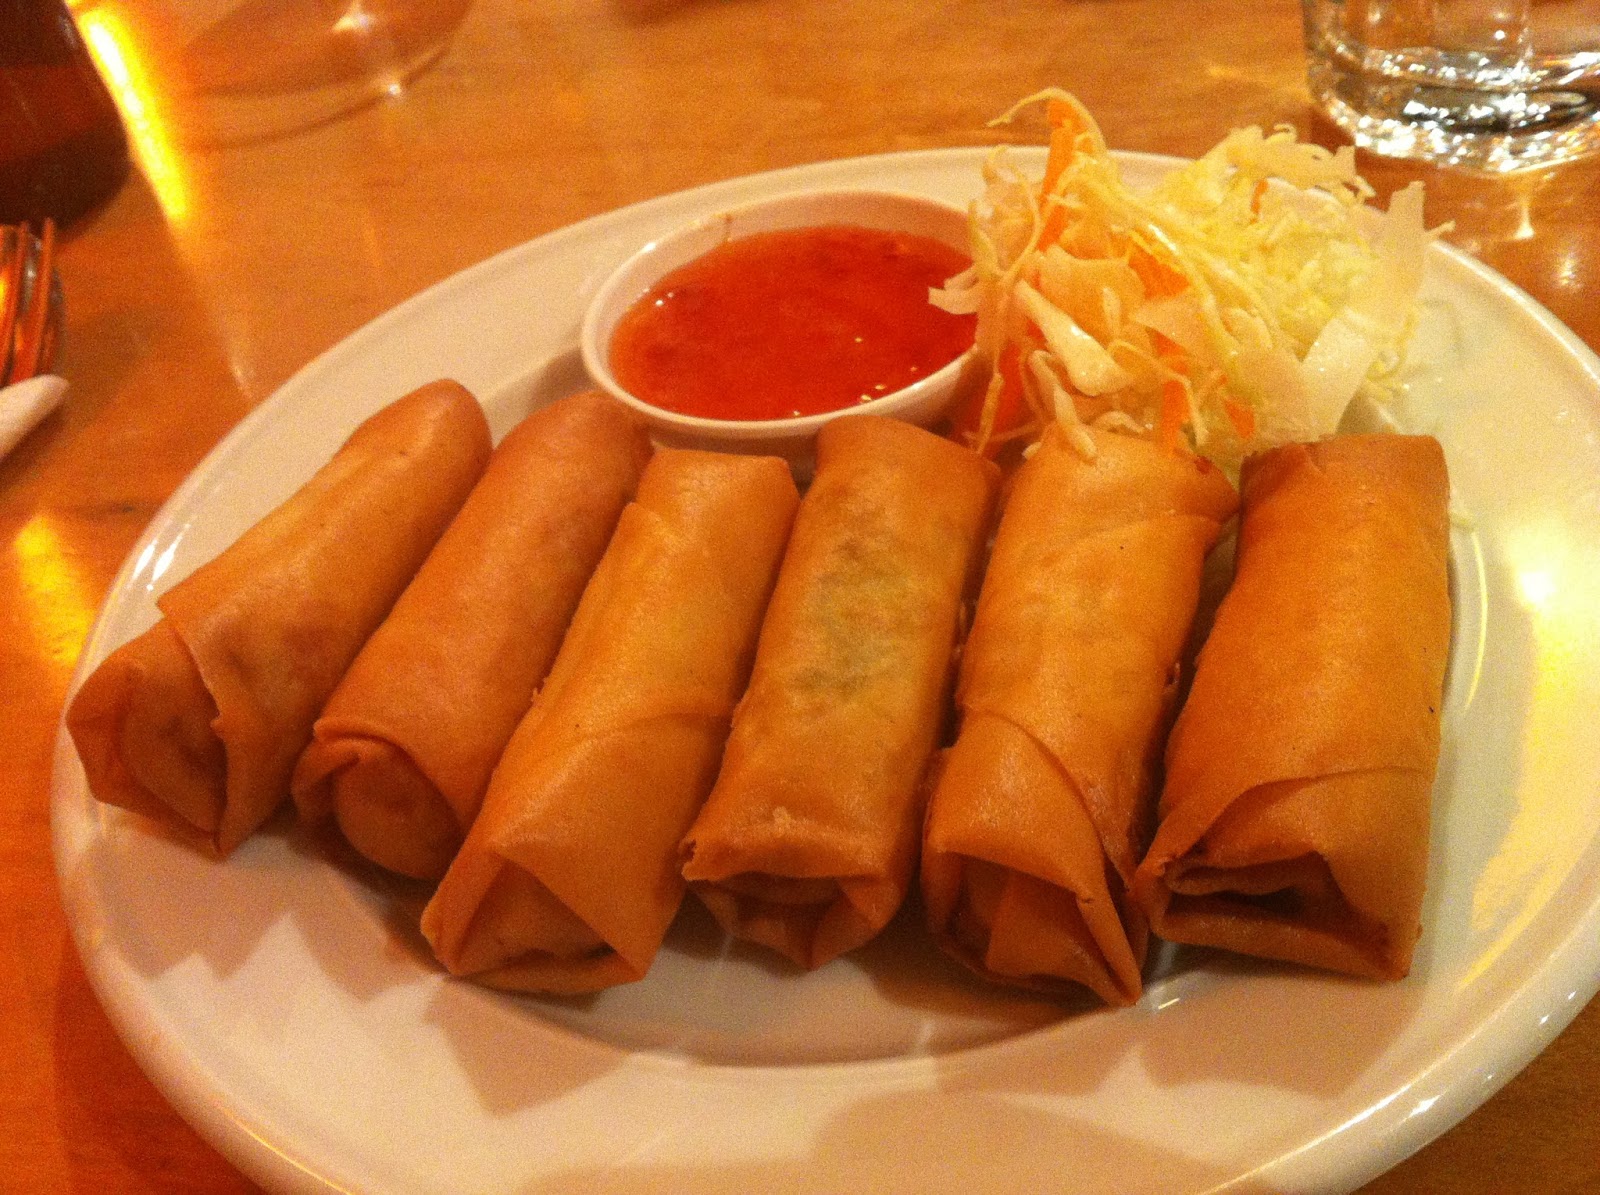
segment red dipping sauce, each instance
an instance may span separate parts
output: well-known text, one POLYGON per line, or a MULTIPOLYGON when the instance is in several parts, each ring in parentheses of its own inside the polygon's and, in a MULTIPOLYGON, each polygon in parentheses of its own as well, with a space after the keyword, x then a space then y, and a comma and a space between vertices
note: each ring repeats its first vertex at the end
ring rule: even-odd
POLYGON ((930 305, 927 293, 970 264, 964 253, 930 237, 841 224, 755 234, 725 243, 663 277, 617 324, 610 347, 610 366, 620 385, 646 403, 685 415, 739 421, 779 419, 841 410, 892 393, 937 371, 972 347, 976 317, 951 315, 930 305))

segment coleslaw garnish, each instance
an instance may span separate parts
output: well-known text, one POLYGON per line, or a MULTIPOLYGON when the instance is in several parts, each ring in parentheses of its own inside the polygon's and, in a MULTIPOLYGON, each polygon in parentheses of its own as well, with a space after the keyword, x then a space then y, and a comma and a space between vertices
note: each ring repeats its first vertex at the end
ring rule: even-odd
POLYGON ((1292 128, 1234 130, 1209 152, 1140 194, 1124 183, 1098 126, 1082 103, 1066 91, 1051 88, 1021 100, 996 125, 1042 103, 1051 131, 1043 178, 1028 178, 1002 146, 984 163, 982 196, 968 209, 972 266, 929 294, 944 311, 977 314, 976 349, 991 370, 985 390, 958 419, 958 433, 990 455, 1009 442, 1031 443, 1052 420, 1085 452, 1093 452, 1087 426, 1115 427, 1198 453, 1232 473, 1251 451, 1332 434, 1358 395, 1382 411, 1392 406, 1414 316, 1428 241, 1420 182, 1396 191, 1386 213, 1367 205, 1374 191, 1357 172, 1351 146, 1334 151, 1298 140, 1292 128))

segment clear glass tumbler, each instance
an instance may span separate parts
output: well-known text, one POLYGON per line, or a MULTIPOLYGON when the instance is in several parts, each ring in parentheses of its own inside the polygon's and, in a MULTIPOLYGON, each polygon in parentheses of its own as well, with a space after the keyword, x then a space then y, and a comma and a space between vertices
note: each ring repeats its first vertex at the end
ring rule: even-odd
POLYGON ((1303 0, 1309 83, 1314 100, 1361 146, 1382 154, 1486 171, 1503 171, 1543 166, 1600 151, 1600 0, 1303 0))

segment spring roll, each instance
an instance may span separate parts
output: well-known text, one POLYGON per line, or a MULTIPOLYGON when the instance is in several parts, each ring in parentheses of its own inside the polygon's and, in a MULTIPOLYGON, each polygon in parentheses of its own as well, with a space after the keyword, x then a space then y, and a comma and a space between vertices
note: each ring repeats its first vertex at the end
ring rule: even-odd
POLYGON ((1280 448, 1246 462, 1236 574, 1197 662, 1194 683, 1170 738, 1158 833, 1137 877, 1136 895, 1161 937, 1381 979, 1407 975, 1418 935, 1452 612, 1448 588, 1448 477, 1440 445, 1426 437, 1358 436, 1280 448))
POLYGON ((363 856, 390 870, 424 880, 442 877, 476 814, 493 767, 548 671, 579 598, 650 455, 649 439, 642 422, 615 400, 596 391, 567 397, 532 414, 508 434, 461 510, 393 609, 366 644, 319 717, 293 777, 293 797, 302 816, 314 821, 332 814, 345 837, 363 856))
POLYGON ((67 721, 95 798, 195 831, 226 855, 270 817, 288 795, 291 772, 326 698, 447 526, 485 467, 491 448, 487 422, 474 396, 452 381, 427 385, 371 416, 302 488, 215 558, 156 601, 162 617, 152 629, 114 651, 86 680, 68 710, 67 721))
POLYGON ((718 781, 683 845, 685 878, 728 933, 773 948, 802 967, 816 967, 872 938, 901 906, 912 878, 923 809, 920 780, 945 722, 958 624, 979 558, 998 479, 997 467, 965 448, 905 422, 862 415, 833 421, 818 436, 815 474, 799 511, 761 635, 749 688, 737 710, 718 781))
POLYGON ((799 497, 787 465, 779 459, 660 448, 647 468, 582 599, 547 680, 493 772, 480 814, 422 916, 422 930, 445 968, 492 987, 535 992, 587 993, 644 977, 682 900, 677 849, 715 778, 734 706, 747 681, 757 635, 799 497))
POLYGON ((976 972, 998 982, 1054 993, 1088 988, 1109 1004, 1127 1005, 1139 998, 1147 928, 1127 893, 1152 823, 1156 764, 1173 703, 1179 663, 1196 614, 1204 559, 1236 507, 1236 492, 1224 476, 1205 462, 1126 435, 1092 430, 1093 458, 1088 460, 1053 426, 1018 472, 1005 508, 962 663, 957 695, 961 721, 956 740, 944 757, 925 823, 921 880, 928 922, 939 945, 976 972))

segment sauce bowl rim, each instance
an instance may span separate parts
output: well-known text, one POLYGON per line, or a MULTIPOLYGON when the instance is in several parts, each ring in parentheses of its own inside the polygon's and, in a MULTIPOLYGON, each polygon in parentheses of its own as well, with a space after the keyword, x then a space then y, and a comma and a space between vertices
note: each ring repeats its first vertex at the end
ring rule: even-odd
MULTIPOLYGON (((773 419, 740 420, 689 415, 652 404, 627 390, 616 378, 609 361, 611 341, 621 316, 663 276, 727 242, 758 233, 852 224, 882 230, 922 232, 886 217, 877 223, 846 211, 833 216, 819 210, 808 218, 786 219, 792 209, 807 211, 835 205, 862 212, 874 205, 898 211, 914 208, 927 214, 954 218, 965 228, 969 213, 958 205, 914 192, 874 188, 829 188, 792 191, 713 212, 649 240, 626 256, 606 277, 587 304, 580 328, 579 347, 584 366, 593 383, 661 427, 681 436, 715 439, 751 439, 806 436, 837 417, 855 414, 893 414, 893 410, 915 404, 931 392, 954 387, 976 351, 971 346, 932 373, 896 390, 837 410, 773 419), (770 213, 776 220, 736 234, 736 224, 770 213), (673 253, 687 244, 698 245, 709 237, 717 238, 685 255, 673 253)), ((924 232, 970 255, 969 245, 924 232)))

